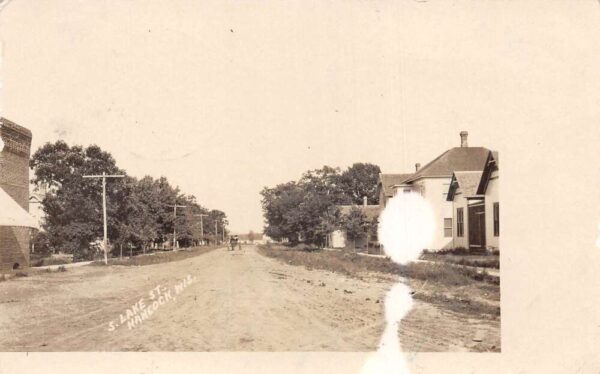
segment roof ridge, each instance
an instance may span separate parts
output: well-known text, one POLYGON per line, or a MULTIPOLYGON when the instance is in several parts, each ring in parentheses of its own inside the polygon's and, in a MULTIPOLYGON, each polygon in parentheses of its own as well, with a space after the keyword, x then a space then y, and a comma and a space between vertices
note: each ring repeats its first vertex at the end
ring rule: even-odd
MULTIPOLYGON (((480 158, 487 158, 487 154, 492 151, 485 147, 454 147, 447 150, 418 170, 412 177, 408 178, 405 182, 410 183, 422 177, 437 175, 442 176, 451 176, 456 169, 463 169, 467 167, 470 167, 479 168, 475 165, 480 158)), ((481 165, 482 169, 485 165, 481 165)))
POLYGON ((447 150, 431 161, 422 167, 412 175, 414 176, 410 178, 404 182, 408 182, 412 181, 423 173, 424 170, 426 170, 435 162, 441 158, 453 149, 453 148, 447 150))

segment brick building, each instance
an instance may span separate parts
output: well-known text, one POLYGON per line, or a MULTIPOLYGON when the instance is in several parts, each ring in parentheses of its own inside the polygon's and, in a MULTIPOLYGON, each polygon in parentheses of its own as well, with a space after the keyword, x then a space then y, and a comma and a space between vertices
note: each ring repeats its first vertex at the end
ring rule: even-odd
POLYGON ((30 131, 4 118, 0 118, 0 204, 3 204, 0 208, 0 270, 6 270, 27 267, 29 266, 29 255, 31 228, 36 226, 35 220, 28 214, 29 198, 29 165, 30 149, 32 136, 30 131))

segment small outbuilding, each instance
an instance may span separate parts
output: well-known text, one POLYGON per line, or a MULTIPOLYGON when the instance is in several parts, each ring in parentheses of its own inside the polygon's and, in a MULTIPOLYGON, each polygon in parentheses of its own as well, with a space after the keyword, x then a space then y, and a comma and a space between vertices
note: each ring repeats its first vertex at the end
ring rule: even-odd
MULTIPOLYGON (((349 214, 352 208, 359 208, 369 222, 377 220, 382 210, 381 205, 366 205, 366 198, 363 205, 338 205, 342 217, 349 214)), ((344 248, 348 246, 348 242, 346 232, 342 228, 334 231, 329 235, 328 242, 328 246, 331 248, 344 248)), ((366 248, 371 241, 376 241, 377 238, 371 235, 367 235, 354 243, 355 247, 360 248, 366 248)))

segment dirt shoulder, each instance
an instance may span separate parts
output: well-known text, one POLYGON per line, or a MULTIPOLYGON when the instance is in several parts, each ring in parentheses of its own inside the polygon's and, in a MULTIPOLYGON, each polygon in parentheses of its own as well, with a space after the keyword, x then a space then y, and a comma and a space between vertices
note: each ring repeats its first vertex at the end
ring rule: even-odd
POLYGON ((478 350, 500 351, 500 283, 491 277, 478 277, 477 272, 471 269, 465 269, 449 263, 433 263, 421 262, 403 266, 396 264, 385 258, 362 256, 349 252, 341 251, 308 251, 296 250, 283 246, 259 246, 259 253, 290 265, 301 266, 307 269, 321 269, 343 274, 349 277, 364 280, 381 279, 389 282, 394 278, 406 282, 413 290, 415 299, 431 305, 443 313, 455 313, 465 320, 466 324, 498 326, 497 338, 491 339, 495 342, 485 347, 479 342, 471 342, 476 344, 467 344, 478 350))
MULTIPOLYGON (((201 246, 197 247, 193 247, 184 249, 179 249, 175 251, 157 251, 145 254, 142 254, 131 257, 117 258, 110 258, 108 261, 108 265, 137 266, 142 266, 155 264, 182 260, 201 255, 211 251, 217 248, 223 248, 216 246, 201 246)), ((104 261, 95 261, 90 264, 93 266, 104 266, 104 261)))

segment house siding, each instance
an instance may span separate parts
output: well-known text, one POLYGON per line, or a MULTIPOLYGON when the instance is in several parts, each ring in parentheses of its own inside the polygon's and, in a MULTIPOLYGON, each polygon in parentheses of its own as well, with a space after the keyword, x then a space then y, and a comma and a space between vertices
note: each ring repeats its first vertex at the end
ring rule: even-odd
POLYGON ((439 178, 425 178, 414 182, 415 187, 415 191, 420 192, 425 200, 430 203, 434 217, 434 223, 435 225, 434 234, 430 250, 439 250, 448 248, 452 246, 452 237, 446 237, 444 234, 444 218, 452 218, 454 227, 454 221, 454 217, 452 209, 452 202, 447 201, 447 195, 452 177, 441 177, 439 178))
MULTIPOLYGON (((493 213, 494 209, 494 203, 499 203, 499 171, 493 171, 489 180, 485 195, 486 224, 486 242, 488 248, 499 249, 499 240, 500 236, 494 236, 494 217, 493 213)), ((500 234, 502 231, 502 223, 500 220, 500 234)), ((500 211, 503 209, 500 205, 500 211)))
POLYGON ((454 194, 453 207, 453 241, 452 246, 453 248, 462 247, 467 248, 469 247, 468 238, 468 206, 468 201, 460 191, 460 189, 454 194), (463 236, 461 237, 458 236, 458 227, 457 212, 459 208, 463 208, 463 236))

